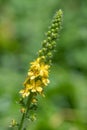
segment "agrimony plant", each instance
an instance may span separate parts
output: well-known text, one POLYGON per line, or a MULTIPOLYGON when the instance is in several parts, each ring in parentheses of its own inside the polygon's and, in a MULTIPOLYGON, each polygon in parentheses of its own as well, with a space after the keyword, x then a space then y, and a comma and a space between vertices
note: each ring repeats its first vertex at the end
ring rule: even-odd
POLYGON ((49 72, 52 61, 53 53, 55 51, 56 45, 56 41, 59 35, 60 29, 61 29, 62 19, 62 14, 63 16, 62 10, 58 10, 53 18, 51 26, 50 25, 49 30, 46 34, 46 38, 42 43, 42 48, 39 50, 38 55, 38 56, 35 61, 34 61, 30 63, 31 65, 26 78, 24 82, 24 88, 19 92, 21 95, 20 103, 22 107, 21 110, 22 116, 20 122, 18 123, 14 120, 12 120, 11 125, 11 126, 15 126, 19 127, 16 129, 21 130, 27 130, 25 123, 27 119, 29 119, 34 120, 35 118, 34 114, 32 117, 30 114, 31 109, 32 111, 36 110, 37 106, 37 94, 44 95, 44 90, 45 86, 46 86, 50 83, 49 78, 49 72))

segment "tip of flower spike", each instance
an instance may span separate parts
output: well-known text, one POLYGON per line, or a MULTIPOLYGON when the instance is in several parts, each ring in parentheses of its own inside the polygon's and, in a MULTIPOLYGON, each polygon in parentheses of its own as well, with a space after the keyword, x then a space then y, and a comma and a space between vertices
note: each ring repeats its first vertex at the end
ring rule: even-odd
POLYGON ((57 12, 58 15, 62 15, 63 13, 63 12, 60 8, 57 12))
POLYGON ((60 8, 59 10, 59 13, 62 14, 63 14, 63 12, 60 8))

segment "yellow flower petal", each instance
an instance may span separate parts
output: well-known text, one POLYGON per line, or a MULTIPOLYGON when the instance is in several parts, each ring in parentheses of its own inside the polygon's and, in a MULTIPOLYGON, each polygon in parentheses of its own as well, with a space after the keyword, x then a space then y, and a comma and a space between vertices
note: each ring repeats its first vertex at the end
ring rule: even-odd
POLYGON ((37 92, 42 93, 43 89, 43 86, 47 86, 47 85, 49 82, 48 78, 49 68, 50 66, 44 63, 44 62, 43 58, 37 58, 33 63, 32 61, 31 66, 29 72, 28 70, 28 74, 27 78, 24 83, 25 88, 19 92, 21 93, 23 97, 27 97, 30 93, 31 92, 37 92))
POLYGON ((41 93, 43 89, 41 88, 43 87, 37 87, 36 90, 41 93))
POLYGON ((27 90, 29 89, 24 89, 22 90, 18 93, 22 94, 23 99, 24 98, 26 97, 31 93, 27 90))
POLYGON ((36 92, 36 89, 34 88, 30 91, 32 92, 36 92))

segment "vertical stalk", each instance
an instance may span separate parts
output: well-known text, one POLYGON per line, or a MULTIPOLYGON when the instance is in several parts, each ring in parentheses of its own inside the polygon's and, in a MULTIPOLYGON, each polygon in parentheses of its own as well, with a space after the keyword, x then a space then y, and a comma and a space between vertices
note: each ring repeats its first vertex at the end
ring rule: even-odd
POLYGON ((24 122, 25 117, 25 113, 23 113, 19 126, 18 130, 22 130, 22 129, 24 122))
POLYGON ((24 122, 25 119, 29 111, 29 108, 32 101, 33 95, 33 93, 31 93, 28 97, 28 99, 26 105, 26 112, 24 113, 23 114, 19 125, 18 130, 23 130, 24 122))

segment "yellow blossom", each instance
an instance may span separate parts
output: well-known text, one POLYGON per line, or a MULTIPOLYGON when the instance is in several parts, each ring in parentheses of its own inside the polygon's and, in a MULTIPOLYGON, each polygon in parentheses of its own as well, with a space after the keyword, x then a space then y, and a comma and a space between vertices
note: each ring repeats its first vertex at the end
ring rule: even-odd
POLYGON ((30 93, 30 92, 34 92, 37 93, 37 92, 41 94, 43 90, 43 87, 47 85, 49 83, 48 76, 49 68, 50 66, 44 63, 45 62, 41 59, 43 58, 37 58, 33 63, 32 61, 31 65, 30 69, 28 73, 28 75, 24 83, 25 88, 19 92, 21 93, 23 97, 27 97, 30 93))
POLYGON ((40 67, 40 76, 44 77, 48 77, 48 72, 49 66, 44 64, 43 62, 40 67))
POLYGON ((29 75, 31 79, 33 79, 39 76, 43 76, 41 77, 45 76, 43 77, 48 77, 48 70, 50 66, 45 64, 43 61, 42 63, 40 58, 37 58, 37 60, 31 63, 32 65, 30 68, 29 72, 28 73, 28 77, 29 75))
POLYGON ((27 97, 30 93, 28 88, 26 88, 22 89, 19 93, 23 95, 22 96, 23 98, 27 97))
POLYGON ((46 86, 50 83, 49 79, 43 78, 42 77, 42 81, 44 85, 45 86, 46 86))
POLYGON ((37 92, 41 93, 42 91, 42 81, 38 80, 37 81, 33 80, 32 82, 31 80, 31 87, 32 85, 31 92, 37 92))

